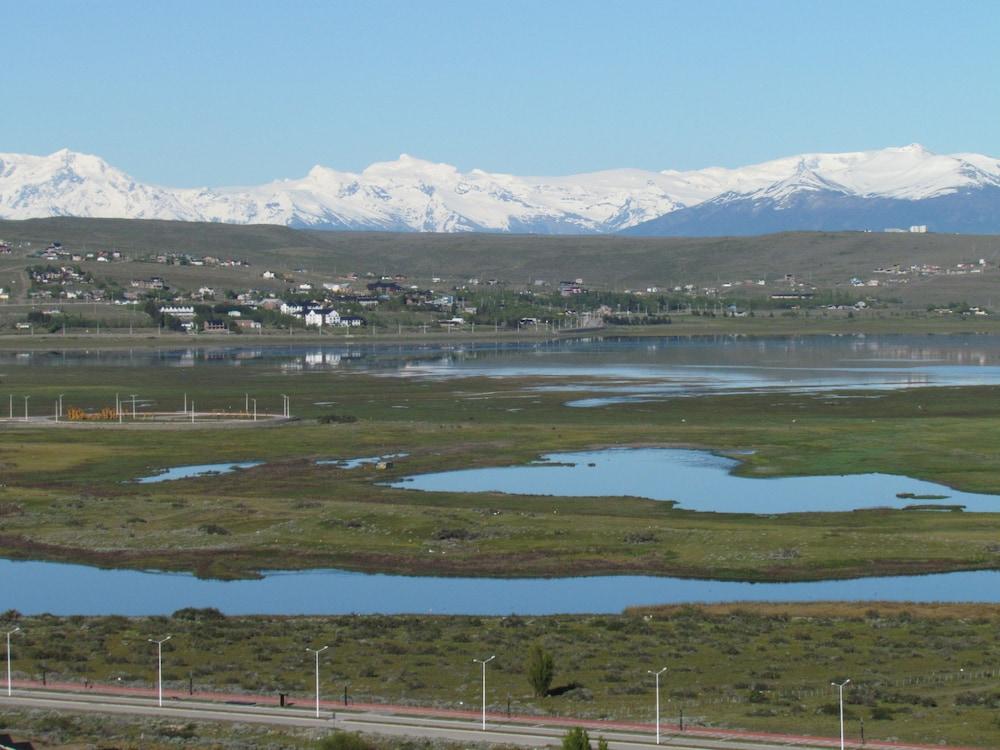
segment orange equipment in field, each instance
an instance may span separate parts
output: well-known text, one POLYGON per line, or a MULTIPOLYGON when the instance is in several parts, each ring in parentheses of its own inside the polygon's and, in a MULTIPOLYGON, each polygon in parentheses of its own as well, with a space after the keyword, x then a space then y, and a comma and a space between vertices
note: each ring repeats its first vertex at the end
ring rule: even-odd
POLYGON ((118 419, 117 414, 114 409, 107 407, 102 408, 99 412, 89 413, 79 407, 72 406, 67 409, 66 416, 71 421, 112 421, 118 419))

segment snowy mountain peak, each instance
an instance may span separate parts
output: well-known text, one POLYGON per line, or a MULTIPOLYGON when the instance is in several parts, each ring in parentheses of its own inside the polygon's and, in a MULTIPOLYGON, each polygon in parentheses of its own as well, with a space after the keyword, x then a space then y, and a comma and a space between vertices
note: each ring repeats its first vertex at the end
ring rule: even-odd
POLYGON ((192 220, 238 223, 268 223, 334 229, 414 231, 482 231, 560 233, 615 232, 699 207, 736 205, 745 202, 782 208, 800 206, 802 197, 834 196, 871 202, 882 200, 918 202, 1000 188, 1000 160, 979 154, 938 155, 917 144, 860 152, 803 154, 739 168, 712 167, 693 171, 621 169, 559 177, 526 177, 474 169, 464 172, 450 164, 425 160, 403 153, 394 161, 374 162, 357 174, 316 165, 303 178, 278 180, 258 186, 235 188, 172 189, 139 183, 97 156, 62 149, 46 156, 0 154, 0 218, 19 219, 61 215, 192 220))

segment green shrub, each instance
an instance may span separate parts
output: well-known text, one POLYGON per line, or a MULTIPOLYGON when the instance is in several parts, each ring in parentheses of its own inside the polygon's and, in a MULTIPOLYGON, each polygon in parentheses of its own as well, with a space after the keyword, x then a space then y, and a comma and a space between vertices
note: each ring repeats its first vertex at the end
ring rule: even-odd
POLYGON ((591 750, 589 736, 586 730, 580 727, 572 727, 563 738, 561 746, 562 750, 591 750))
POLYGON ((317 421, 321 424, 352 423, 358 422, 357 416, 351 415, 346 415, 330 414, 318 417, 317 421))
POLYGON ((375 746, 357 733, 341 732, 337 732, 322 739, 318 744, 318 750, 375 750, 375 746))

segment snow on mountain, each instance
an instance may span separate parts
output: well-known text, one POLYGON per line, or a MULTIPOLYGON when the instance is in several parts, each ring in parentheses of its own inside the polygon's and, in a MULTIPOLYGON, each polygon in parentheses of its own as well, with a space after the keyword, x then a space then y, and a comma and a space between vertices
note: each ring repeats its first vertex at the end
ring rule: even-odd
POLYGON ((271 224, 332 229, 455 232, 595 233, 628 230, 644 234, 665 223, 694 227, 702 235, 727 216, 727 207, 740 206, 740 216, 785 210, 780 223, 796 226, 796 212, 813 211, 802 227, 821 222, 816 210, 839 196, 838 217, 850 224, 850 214, 881 200, 902 201, 907 213, 921 214, 912 204, 953 195, 948 211, 961 213, 961 195, 1000 186, 1000 159, 976 154, 937 155, 916 144, 899 148, 836 154, 805 154, 734 169, 712 168, 690 171, 621 169, 559 177, 524 177, 475 169, 468 171, 403 155, 394 161, 374 163, 359 173, 342 172, 317 165, 301 178, 239 188, 175 189, 142 184, 97 157, 63 150, 47 156, 0 154, 0 218, 18 219, 65 215, 271 224))

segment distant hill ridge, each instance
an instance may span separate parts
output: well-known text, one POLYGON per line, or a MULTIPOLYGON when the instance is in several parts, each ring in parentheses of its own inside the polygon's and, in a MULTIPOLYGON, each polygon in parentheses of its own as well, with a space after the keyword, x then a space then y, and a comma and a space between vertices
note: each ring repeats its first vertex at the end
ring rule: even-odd
POLYGON ((63 149, 47 156, 0 154, 0 220, 64 216, 260 224, 327 230, 563 234, 621 233, 651 236, 697 236, 748 235, 797 230, 873 230, 922 224, 937 232, 1000 233, 1000 159, 978 154, 939 155, 914 145, 861 152, 804 154, 734 169, 712 168, 691 171, 622 169, 559 177, 523 177, 474 169, 463 173, 451 165, 424 161, 404 154, 394 161, 374 163, 359 173, 341 172, 317 165, 305 177, 240 188, 167 188, 141 183, 97 157, 63 149))

